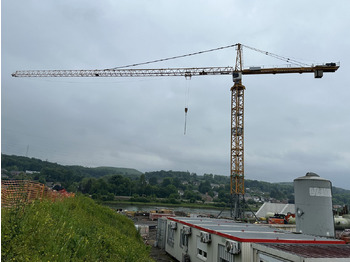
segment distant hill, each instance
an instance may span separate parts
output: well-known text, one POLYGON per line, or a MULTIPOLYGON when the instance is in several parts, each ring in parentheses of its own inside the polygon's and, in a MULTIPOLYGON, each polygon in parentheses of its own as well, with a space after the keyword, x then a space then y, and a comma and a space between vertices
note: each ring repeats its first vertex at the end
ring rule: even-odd
MULTIPOLYGON (((112 167, 98 167, 92 168, 75 165, 67 166, 27 157, 1 154, 1 161, 2 168, 8 171, 2 171, 2 179, 32 179, 44 183, 48 182, 55 183, 59 183, 65 188, 72 190, 72 192, 94 193, 104 195, 111 193, 115 195, 132 195, 133 193, 141 195, 155 195, 158 197, 168 197, 169 194, 173 193, 173 197, 180 197, 177 192, 181 190, 188 198, 193 197, 201 199, 198 193, 204 194, 209 193, 211 196, 218 195, 220 201, 224 202, 229 199, 230 183, 230 178, 226 176, 209 174, 205 174, 201 176, 187 171, 166 171, 162 170, 143 173, 135 169, 130 168, 112 167), (24 171, 37 171, 28 175, 24 171)), ((252 199, 259 199, 262 201, 287 201, 291 203, 294 201, 294 188, 292 182, 274 183, 245 179, 246 196, 252 199)), ((341 205, 345 204, 350 205, 350 190, 333 187, 333 203, 341 205)))
MULTIPOLYGON (((114 167, 99 167, 91 168, 79 166, 75 168, 82 170, 81 171, 85 172, 91 176, 97 178, 102 177, 108 175, 116 175, 114 174, 129 176, 127 177, 134 178, 139 178, 139 176, 143 173, 135 169, 130 168, 114 167)), ((66 167, 70 167, 72 166, 68 166, 66 167)))
POLYGON ((108 175, 115 175, 113 174, 125 175, 131 177, 138 177, 143 173, 135 169, 130 168, 112 167, 98 167, 92 168, 75 165, 67 166, 38 159, 34 158, 27 158, 29 157, 11 155, 1 154, 1 168, 6 169, 20 171, 35 171, 40 172, 44 169, 64 169, 74 171, 75 174, 84 177, 93 177, 97 178, 108 175))

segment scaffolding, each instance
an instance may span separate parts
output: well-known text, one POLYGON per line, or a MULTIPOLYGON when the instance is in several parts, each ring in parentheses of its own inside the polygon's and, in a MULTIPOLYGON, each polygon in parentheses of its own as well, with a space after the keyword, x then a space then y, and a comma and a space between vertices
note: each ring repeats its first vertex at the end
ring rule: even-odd
POLYGON ((25 204, 30 203, 35 200, 48 199, 54 201, 59 200, 68 197, 74 197, 74 193, 69 193, 65 190, 57 191, 51 189, 41 183, 36 182, 27 180, 1 180, 1 207, 7 208, 21 205, 25 204))

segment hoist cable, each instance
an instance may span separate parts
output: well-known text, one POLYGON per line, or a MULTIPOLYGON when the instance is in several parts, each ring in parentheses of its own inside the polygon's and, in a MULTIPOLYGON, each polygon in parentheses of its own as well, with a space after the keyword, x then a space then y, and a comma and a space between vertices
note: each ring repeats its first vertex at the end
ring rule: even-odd
POLYGON ((184 131, 184 135, 186 135, 187 123, 187 115, 188 109, 189 97, 190 87, 190 83, 191 77, 186 77, 186 86, 185 103, 185 116, 184 131))

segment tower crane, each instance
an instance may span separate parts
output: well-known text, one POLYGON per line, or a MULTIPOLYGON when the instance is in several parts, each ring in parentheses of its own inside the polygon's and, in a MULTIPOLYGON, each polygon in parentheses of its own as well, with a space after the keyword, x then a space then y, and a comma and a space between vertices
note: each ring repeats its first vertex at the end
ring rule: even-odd
MULTIPOLYGON (((239 219, 244 217, 244 213, 243 206, 245 190, 244 185, 244 93, 245 87, 242 83, 242 75, 276 74, 297 73, 314 73, 314 78, 322 78, 324 72, 335 72, 339 67, 339 63, 327 63, 316 65, 309 65, 271 53, 267 52, 238 43, 230 46, 204 51, 207 52, 235 46, 237 50, 235 67, 206 67, 184 68, 169 68, 147 69, 129 69, 128 67, 162 61, 182 57, 182 56, 159 60, 110 69, 94 70, 31 70, 17 71, 11 75, 14 77, 149 77, 172 76, 186 76, 184 77, 215 75, 232 75, 234 84, 231 88, 231 149, 230 174, 231 216, 235 219, 239 219), (243 68, 242 51, 243 47, 271 56, 289 63, 289 66, 277 67, 255 67, 243 68)), ((194 54, 183 55, 186 56, 203 53, 202 51, 194 54)))

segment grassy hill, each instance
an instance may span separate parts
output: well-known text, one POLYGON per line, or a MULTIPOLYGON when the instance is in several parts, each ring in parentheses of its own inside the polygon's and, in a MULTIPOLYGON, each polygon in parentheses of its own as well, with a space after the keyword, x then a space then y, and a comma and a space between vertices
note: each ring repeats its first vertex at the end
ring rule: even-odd
POLYGON ((131 261, 153 261, 149 256, 150 249, 143 242, 132 221, 125 217, 116 213, 109 208, 98 205, 87 197, 79 196, 55 202, 47 201, 38 202, 16 209, 1 209, 1 249, 2 261, 131 261))

